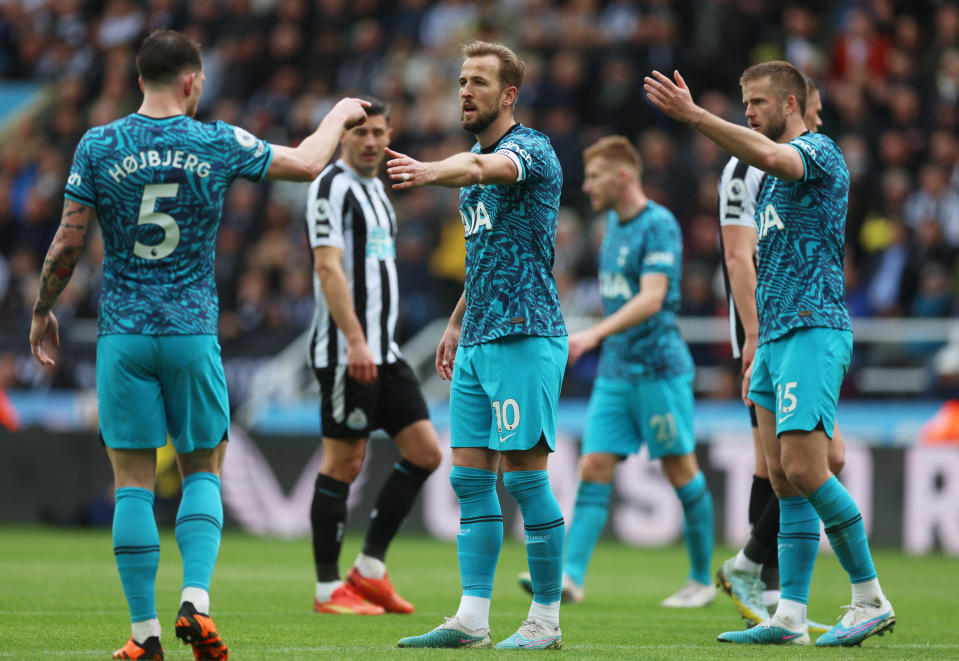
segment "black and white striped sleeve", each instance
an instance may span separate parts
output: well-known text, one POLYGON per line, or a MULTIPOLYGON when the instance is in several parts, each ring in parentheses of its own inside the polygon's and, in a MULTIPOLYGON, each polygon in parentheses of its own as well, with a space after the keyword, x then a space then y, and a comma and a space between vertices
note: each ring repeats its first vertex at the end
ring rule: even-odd
POLYGON ((326 168, 317 179, 313 181, 309 188, 306 210, 307 233, 310 247, 330 246, 344 248, 343 227, 343 219, 344 199, 349 189, 348 177, 338 176, 344 171, 334 164, 326 168))

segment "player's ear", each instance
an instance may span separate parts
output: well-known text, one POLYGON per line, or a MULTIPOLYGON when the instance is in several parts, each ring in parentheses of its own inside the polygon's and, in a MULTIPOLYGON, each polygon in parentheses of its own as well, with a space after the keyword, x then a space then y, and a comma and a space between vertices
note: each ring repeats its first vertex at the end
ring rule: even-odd
POLYGON ((518 93, 518 89, 514 86, 510 86, 505 88, 503 98, 503 105, 507 107, 513 106, 516 100, 518 93))
POLYGON ((185 94, 186 98, 191 96, 196 80, 198 74, 195 72, 191 72, 184 75, 182 79, 184 96, 185 94))
POLYGON ((142 76, 138 76, 138 86, 141 92, 141 93, 145 91, 144 89, 144 85, 142 76))
POLYGON ((788 115, 798 112, 798 102, 795 95, 790 94, 786 96, 785 110, 785 114, 788 115))

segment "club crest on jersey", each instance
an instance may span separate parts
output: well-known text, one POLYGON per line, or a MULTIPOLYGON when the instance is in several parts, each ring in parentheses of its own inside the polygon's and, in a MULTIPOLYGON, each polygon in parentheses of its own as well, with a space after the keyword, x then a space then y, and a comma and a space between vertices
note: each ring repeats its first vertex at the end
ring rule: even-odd
POLYGON ((621 273, 600 272, 599 277, 600 293, 603 298, 620 298, 627 299, 632 298, 633 294, 628 281, 621 273))
POLYGON ((491 219, 483 203, 479 201, 476 206, 468 205, 459 209, 464 228, 465 236, 468 237, 479 232, 482 229, 492 230, 492 224, 491 219))
POLYGON ((769 231, 773 229, 781 230, 785 229, 784 225, 772 204, 767 204, 765 210, 760 213, 761 219, 760 238, 765 238, 769 231))

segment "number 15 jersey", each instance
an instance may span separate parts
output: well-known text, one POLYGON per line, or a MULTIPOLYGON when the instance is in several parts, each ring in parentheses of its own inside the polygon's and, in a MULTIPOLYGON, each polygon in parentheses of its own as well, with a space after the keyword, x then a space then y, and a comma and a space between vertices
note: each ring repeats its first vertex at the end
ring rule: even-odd
POLYGON ((272 158, 272 147, 244 130, 222 122, 203 123, 182 115, 157 119, 134 113, 117 121, 87 131, 77 146, 64 197, 96 209, 104 241, 103 285, 99 303, 98 334, 209 335, 217 334, 218 302, 214 277, 215 244, 225 195, 234 178, 263 179, 272 158))

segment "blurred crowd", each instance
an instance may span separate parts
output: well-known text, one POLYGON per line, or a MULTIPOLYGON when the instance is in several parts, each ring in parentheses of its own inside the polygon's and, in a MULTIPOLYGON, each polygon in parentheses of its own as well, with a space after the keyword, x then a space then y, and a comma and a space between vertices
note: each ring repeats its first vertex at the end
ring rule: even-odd
MULTIPOLYGON (((959 4, 945 0, 777 1, 769 0, 181 0, 24 0, 0 2, 0 79, 48 83, 45 102, 7 126, 0 140, 0 338, 0 386, 5 372, 22 385, 32 381, 13 356, 27 356, 26 335, 43 256, 58 226, 63 189, 75 145, 85 130, 135 111, 140 101, 133 56, 140 39, 156 27, 182 30, 202 45, 206 77, 198 118, 226 120, 274 143, 292 144, 308 135, 340 96, 371 92, 391 102, 395 149, 427 161, 469 148, 472 139, 459 127, 457 89, 461 43, 477 38, 511 45, 529 63, 517 119, 548 134, 564 168, 563 202, 556 242, 555 274, 567 316, 599 314, 595 255, 603 228, 580 191, 582 149, 603 134, 620 133, 634 139, 643 158, 645 192, 674 211, 684 231, 683 315, 720 316, 726 313, 719 266, 716 181, 727 156, 706 139, 665 117, 645 100, 641 80, 650 70, 681 70, 698 102, 732 121, 743 122, 738 78, 743 69, 758 60, 788 59, 820 83, 823 99, 823 130, 840 144, 852 176, 846 241, 848 306, 856 317, 951 317, 959 310, 959 4)), ((291 338, 308 326, 313 310, 311 265, 303 223, 305 185, 237 182, 228 195, 217 245, 217 270, 224 355, 234 346, 270 346, 271 340, 291 338)), ((403 336, 408 338, 432 319, 448 315, 462 288, 463 241, 455 190, 425 188, 393 196, 401 228, 398 244, 403 336)), ((63 323, 95 317, 102 245, 94 231, 71 283, 55 309, 63 323)), ((696 353, 700 365, 728 359, 728 343, 721 339, 696 353)))

